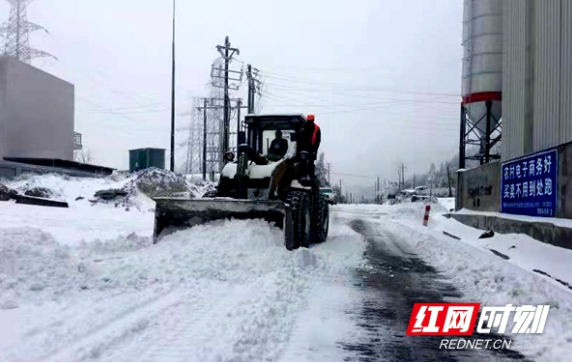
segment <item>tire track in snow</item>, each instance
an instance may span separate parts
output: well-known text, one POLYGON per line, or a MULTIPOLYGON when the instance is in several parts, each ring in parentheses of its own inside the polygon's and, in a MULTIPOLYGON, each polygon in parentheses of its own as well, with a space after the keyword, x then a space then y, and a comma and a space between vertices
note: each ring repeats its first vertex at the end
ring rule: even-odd
POLYGON ((69 336, 66 344, 40 358, 40 360, 59 361, 90 360, 96 360, 103 354, 104 350, 112 344, 128 337, 147 327, 149 319, 160 314, 164 311, 180 303, 180 298, 172 290, 165 293, 157 294, 135 305, 132 305, 108 317, 95 326, 90 328, 79 335, 69 336))
MULTIPOLYGON (((525 358, 521 353, 511 350, 439 350, 440 336, 425 336, 421 337, 405 335, 413 304, 417 302, 441 302, 460 298, 462 295, 447 278, 414 254, 408 252, 402 243, 386 229, 377 230, 369 223, 359 218, 350 222, 352 228, 366 237, 368 244, 365 254, 370 264, 370 269, 358 270, 356 285, 363 289, 364 299, 363 306, 359 313, 351 313, 369 336, 358 343, 344 343, 344 347, 351 353, 347 360, 374 361, 390 360, 395 361, 457 361, 461 360, 480 361, 504 361, 521 360, 525 358)), ((503 338, 490 336, 485 338, 503 338)))

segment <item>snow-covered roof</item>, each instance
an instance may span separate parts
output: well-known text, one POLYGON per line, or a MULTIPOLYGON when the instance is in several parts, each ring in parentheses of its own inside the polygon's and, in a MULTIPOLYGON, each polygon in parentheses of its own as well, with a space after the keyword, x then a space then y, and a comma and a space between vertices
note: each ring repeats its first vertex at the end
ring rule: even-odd
POLYGON ((279 116, 284 116, 299 117, 303 117, 305 120, 306 116, 304 114, 296 113, 268 113, 264 114, 247 114, 246 117, 260 117, 279 116))

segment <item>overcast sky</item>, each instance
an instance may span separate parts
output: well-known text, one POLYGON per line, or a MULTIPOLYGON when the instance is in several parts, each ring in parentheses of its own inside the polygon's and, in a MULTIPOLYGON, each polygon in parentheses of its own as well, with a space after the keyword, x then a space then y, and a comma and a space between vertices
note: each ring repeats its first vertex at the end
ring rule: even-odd
MULTIPOLYGON (((228 35, 233 46, 240 48, 240 60, 262 70, 265 76, 264 112, 285 112, 314 113, 323 135, 322 149, 331 163, 333 181, 343 178, 345 185, 372 185, 374 176, 396 180, 398 162, 407 164, 406 174, 426 171, 430 164, 451 158, 458 149, 458 121, 461 79, 461 62, 462 0, 293 0, 287 1, 177 0, 177 73, 178 113, 190 110, 191 96, 205 96, 212 61, 219 56, 215 48, 228 35)), ((124 169, 128 167, 128 149, 144 147, 169 148, 170 108, 171 1, 167 0, 37 0, 29 6, 28 19, 47 28, 52 35, 36 33, 32 36, 32 45, 56 55, 60 60, 35 60, 33 64, 76 85, 76 131, 83 133, 85 147, 92 150, 97 164, 124 169)), ((7 20, 9 9, 8 2, 0 2, 0 17, 7 20)), ((177 122, 180 130, 188 126, 189 116, 178 115, 177 122)), ((182 166, 187 152, 180 148, 176 163, 182 166)), ((186 132, 180 131, 179 143, 186 132)))

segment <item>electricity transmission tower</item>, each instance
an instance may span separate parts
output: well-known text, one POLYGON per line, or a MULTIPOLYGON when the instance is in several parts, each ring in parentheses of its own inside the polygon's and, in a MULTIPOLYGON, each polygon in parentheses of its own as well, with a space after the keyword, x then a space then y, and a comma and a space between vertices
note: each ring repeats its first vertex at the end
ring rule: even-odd
POLYGON ((191 119, 187 144, 187 157, 185 170, 187 174, 196 174, 201 173, 203 161, 202 149, 203 141, 203 114, 200 107, 202 103, 208 100, 194 96, 191 114, 191 119))
POLYGON ((30 47, 29 34, 34 31, 41 30, 49 34, 47 30, 41 26, 27 20, 27 7, 34 0, 7 0, 11 5, 9 18, 0 29, 0 32, 4 38, 4 55, 8 55, 21 61, 30 64, 33 58, 46 57, 58 58, 46 52, 36 49, 30 47))

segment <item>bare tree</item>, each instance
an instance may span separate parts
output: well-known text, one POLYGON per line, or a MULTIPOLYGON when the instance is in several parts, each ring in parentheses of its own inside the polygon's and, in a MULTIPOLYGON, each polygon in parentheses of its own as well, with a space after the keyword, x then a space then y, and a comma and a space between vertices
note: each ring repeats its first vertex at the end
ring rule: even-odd
POLYGON ((329 185, 328 176, 328 169, 327 165, 325 161, 325 155, 322 151, 322 153, 320 153, 317 161, 315 165, 315 175, 319 182, 321 187, 327 186, 331 186, 329 185))
POLYGON ((75 161, 80 163, 87 164, 92 164, 94 161, 93 153, 88 149, 82 149, 84 150, 77 151, 75 155, 75 161))

